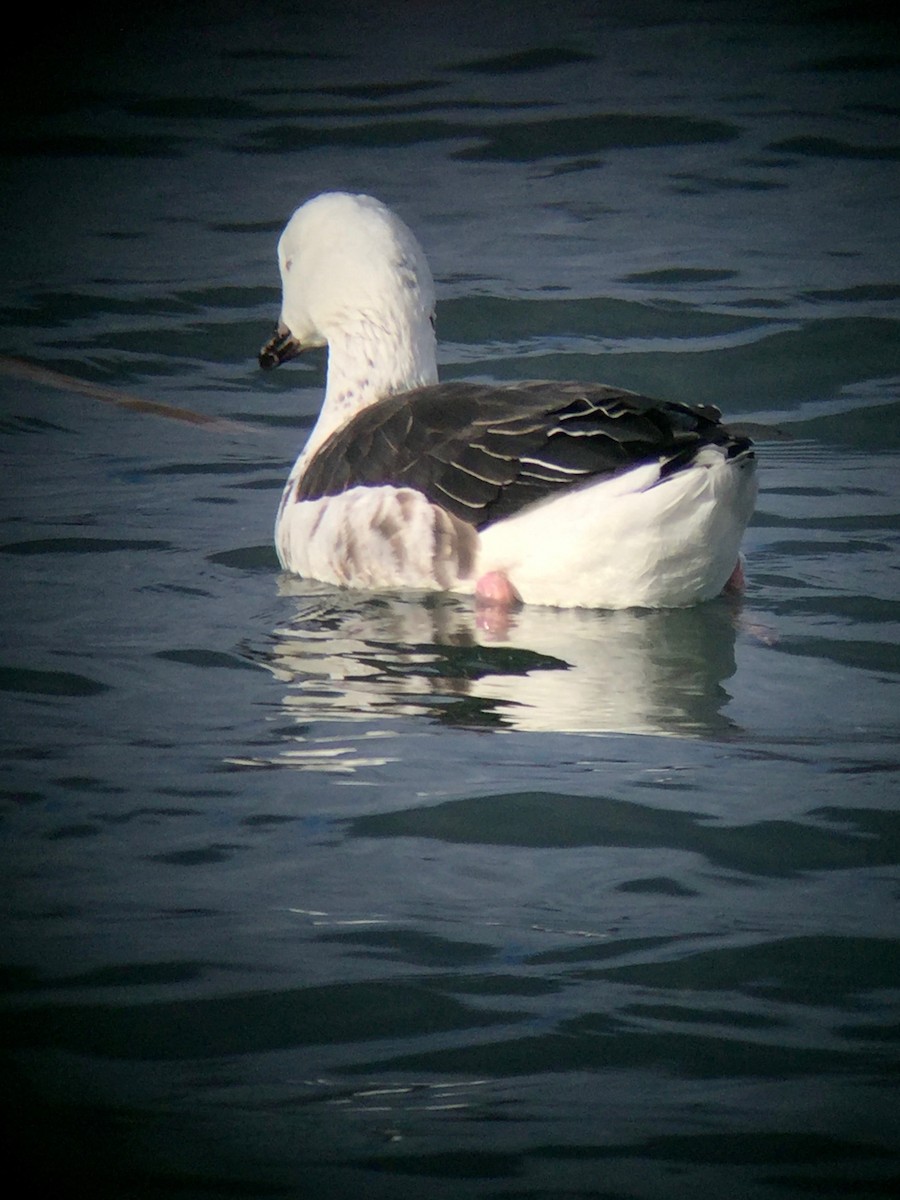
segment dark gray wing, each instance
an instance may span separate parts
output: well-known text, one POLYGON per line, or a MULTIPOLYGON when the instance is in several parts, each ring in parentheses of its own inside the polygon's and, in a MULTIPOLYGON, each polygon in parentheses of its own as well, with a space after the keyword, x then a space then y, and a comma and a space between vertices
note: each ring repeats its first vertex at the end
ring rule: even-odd
POLYGON ((593 384, 539 382, 499 387, 448 381, 385 398, 360 413, 322 445, 299 482, 296 498, 303 501, 338 494, 354 486, 394 485, 412 487, 460 519, 481 528, 561 490, 622 472, 645 461, 662 462, 664 475, 686 467, 703 446, 717 443, 733 456, 750 452, 750 439, 730 433, 715 408, 654 401, 630 392, 593 384))

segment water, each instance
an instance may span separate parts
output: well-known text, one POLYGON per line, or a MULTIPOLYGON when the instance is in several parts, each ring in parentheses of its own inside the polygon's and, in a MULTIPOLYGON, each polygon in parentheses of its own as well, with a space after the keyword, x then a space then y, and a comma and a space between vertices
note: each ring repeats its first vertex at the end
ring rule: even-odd
POLYGON ((560 3, 540 9, 491 1, 476 4, 270 7, 264 15, 233 7, 64 22, 19 58, 2 137, 3 352, 90 383, 253 426, 228 432, 117 409, 76 391, 0 370, 4 881, 5 1122, 32 1178, 61 1196, 690 1197, 888 1196, 897 1185, 897 779, 898 177, 896 24, 825 4, 560 3), (439 282, 441 369, 446 378, 589 378, 722 408, 760 426, 761 498, 747 541, 746 600, 668 613, 524 612, 505 637, 478 628, 461 598, 348 594, 279 575, 270 533, 282 481, 319 404, 323 362, 314 356, 263 377, 253 357, 278 315, 274 239, 295 205, 328 186, 371 191, 399 210, 422 238, 439 282))

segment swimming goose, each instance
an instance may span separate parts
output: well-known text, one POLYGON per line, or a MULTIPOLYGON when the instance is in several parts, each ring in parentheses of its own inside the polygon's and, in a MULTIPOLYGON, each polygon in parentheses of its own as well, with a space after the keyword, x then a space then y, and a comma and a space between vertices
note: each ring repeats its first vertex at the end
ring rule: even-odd
POLYGON ((500 386, 437 380, 433 279, 423 251, 409 228, 383 204, 369 196, 326 192, 305 203, 291 217, 277 245, 284 300, 276 332, 259 353, 260 366, 271 369, 309 347, 328 346, 327 389, 318 419, 289 476, 278 511, 275 540, 283 568, 305 577, 354 588, 451 590, 475 595, 478 604, 510 608, 521 602, 561 607, 680 607, 712 598, 741 579, 739 545, 756 500, 755 465, 751 441, 722 425, 717 408, 650 400, 635 393, 593 383, 531 382, 500 386))

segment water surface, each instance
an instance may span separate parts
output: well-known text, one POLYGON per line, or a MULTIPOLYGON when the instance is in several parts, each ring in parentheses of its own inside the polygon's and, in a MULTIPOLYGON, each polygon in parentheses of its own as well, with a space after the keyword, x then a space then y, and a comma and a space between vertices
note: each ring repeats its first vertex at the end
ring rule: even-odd
POLYGON ((294 8, 64 23, 36 55, 25 49, 1 144, 3 354, 130 395, 244 423, 244 429, 204 427, 116 408, 83 392, 0 370, 0 594, 4 850, 3 1003, 6 1121, 32 1176, 64 1196, 681 1197, 889 1196, 896 1186, 898 755, 898 174, 896 25, 824 4, 564 3, 541 10, 490 3, 294 8), (484 630, 463 598, 347 593, 280 575, 270 538, 280 487, 320 402, 323 360, 315 355, 264 377, 254 360, 278 313, 274 243, 285 218, 306 196, 334 187, 373 192, 403 214, 424 243, 438 279, 441 373, 451 379, 583 378, 719 406, 760 433, 761 501, 746 539, 748 594, 681 612, 522 612, 508 630, 484 630))

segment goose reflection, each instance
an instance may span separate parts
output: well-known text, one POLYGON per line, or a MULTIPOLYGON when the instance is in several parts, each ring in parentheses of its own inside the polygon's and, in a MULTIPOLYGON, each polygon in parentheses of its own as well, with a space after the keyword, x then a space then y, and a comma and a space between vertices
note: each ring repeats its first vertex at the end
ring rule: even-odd
POLYGON ((735 727, 723 711, 731 698, 723 683, 735 672, 735 608, 722 598, 690 609, 602 611, 525 606, 500 632, 481 628, 469 599, 446 594, 363 595, 285 576, 280 588, 295 601, 295 615, 272 635, 271 644, 254 656, 287 686, 283 710, 299 723, 387 721, 412 717, 451 725, 537 732, 632 733, 679 736, 723 736, 735 727))

